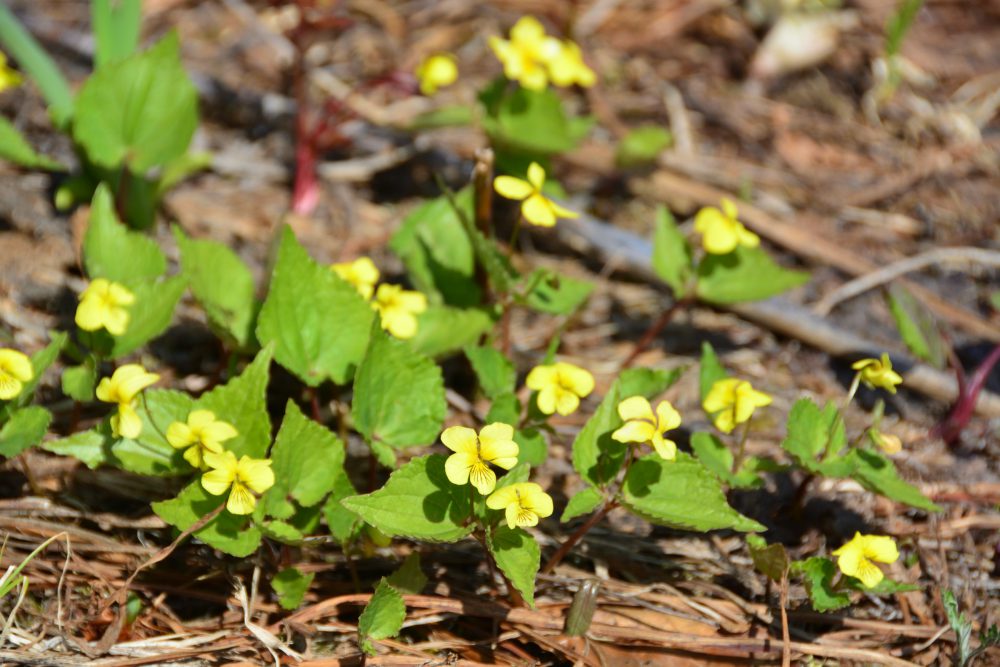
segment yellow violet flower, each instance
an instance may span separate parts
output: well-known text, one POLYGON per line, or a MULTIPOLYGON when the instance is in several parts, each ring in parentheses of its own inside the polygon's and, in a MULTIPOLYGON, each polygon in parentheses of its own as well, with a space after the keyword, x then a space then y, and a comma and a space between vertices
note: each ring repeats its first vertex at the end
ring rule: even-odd
POLYGON ((680 426, 682 420, 676 409, 667 401, 662 401, 657 405, 655 415, 649 401, 641 396, 633 396, 620 402, 618 406, 619 416, 626 421, 624 425, 612 433, 612 439, 624 443, 643 443, 650 442, 657 453, 665 460, 675 460, 677 448, 675 442, 665 438, 663 434, 680 426))
POLYGON ((520 447, 513 440, 514 430, 512 426, 497 422, 483 427, 477 437, 475 430, 462 426, 451 426, 442 433, 441 439, 445 446, 454 452, 445 462, 445 472, 450 482, 457 485, 463 485, 469 482, 483 495, 487 495, 495 489, 496 479, 495 473, 489 468, 489 463, 508 470, 516 465, 520 447))
POLYGON ((884 577, 884 573, 871 561, 877 561, 883 563, 894 563, 900 556, 895 542, 890 536, 864 535, 856 532, 854 537, 847 543, 835 551, 833 555, 838 557, 837 564, 839 569, 846 575, 859 579, 865 588, 874 588, 884 577))
POLYGON ((548 81, 548 64, 558 56, 561 49, 559 40, 546 35, 544 28, 538 20, 530 16, 524 16, 511 28, 509 41, 495 36, 490 38, 489 45, 502 65, 507 79, 518 82, 526 89, 540 91, 546 88, 548 81))
POLYGON ((458 70, 455 56, 449 53, 438 53, 430 56, 421 62, 415 73, 418 80, 421 93, 427 96, 434 95, 439 88, 446 87, 454 83, 458 77, 458 70))
POLYGON ((129 313, 126 307, 132 305, 135 300, 134 294, 122 285, 102 278, 92 280, 80 297, 80 301, 75 316, 75 323, 84 331, 94 331, 104 328, 112 335, 119 336, 125 332, 129 322, 129 313))
POLYGON ((2 52, 0 52, 0 92, 8 88, 12 88, 21 84, 23 80, 20 74, 16 71, 10 68, 7 64, 7 56, 2 52))
POLYGON ((237 462, 236 456, 229 450, 220 453, 208 452, 204 454, 204 461, 211 470, 202 475, 201 482, 203 488, 212 495, 221 495, 230 490, 226 505, 227 510, 233 514, 244 515, 252 513, 257 501, 254 494, 262 494, 274 485, 275 478, 270 459, 252 459, 244 454, 237 462))
POLYGON ((568 40, 561 43, 558 53, 549 63, 549 69, 552 81, 557 86, 565 87, 576 85, 583 87, 592 87, 596 82, 596 76, 593 70, 584 62, 580 48, 575 42, 568 40))
POLYGON ((901 384, 903 380, 901 376, 893 370, 891 361, 887 353, 883 353, 880 359, 869 358, 860 360, 851 365, 853 369, 859 372, 860 380, 870 388, 880 387, 895 395, 897 385, 901 384))
POLYGON ((772 401, 772 397, 765 393, 755 390, 749 382, 732 378, 716 381, 703 401, 703 407, 707 413, 713 415, 713 421, 716 427, 724 433, 730 433, 737 425, 748 421, 757 407, 768 406, 772 401))
POLYGON ((330 268, 341 278, 353 286, 365 300, 369 300, 372 296, 376 284, 381 276, 379 270, 371 259, 367 257, 359 257, 353 261, 333 264, 330 268))
POLYGON ((24 384, 33 378, 34 372, 30 357, 16 350, 5 348, 0 348, 0 400, 10 400, 15 398, 22 392, 24 384))
POLYGON ((222 442, 229 440, 237 436, 238 432, 235 427, 228 423, 217 419, 215 414, 208 410, 195 410, 189 413, 186 422, 174 422, 167 428, 166 437, 169 444, 176 449, 186 449, 182 457, 196 468, 202 468, 204 464, 204 455, 208 453, 221 453, 223 449, 222 442))
POLYGON ((745 228, 743 224, 737 220, 737 209, 734 203, 726 197, 721 200, 722 210, 714 207, 705 207, 699 210, 695 218, 695 230, 703 235, 703 246, 707 253, 721 255, 731 253, 739 244, 751 248, 758 246, 760 241, 758 236, 745 228))
POLYGON ((142 422, 135 408, 137 396, 142 390, 158 381, 161 376, 148 372, 141 364, 127 364, 116 369, 112 376, 101 379, 96 389, 96 396, 100 401, 118 404, 118 413, 112 416, 110 421, 113 434, 117 437, 136 439, 142 431, 142 422))
POLYGON ((427 309, 427 297, 419 291, 408 291, 397 285, 381 284, 376 291, 372 306, 380 315, 382 328, 398 339, 409 339, 416 335, 418 326, 416 316, 427 309))
POLYGON ((577 218, 579 214, 563 207, 542 194, 542 188, 546 179, 544 168, 536 162, 532 162, 529 166, 527 172, 527 180, 505 175, 496 177, 494 181, 494 189, 501 195, 509 199, 523 201, 521 211, 525 220, 534 225, 546 227, 554 226, 558 218, 577 218))
POLYGON ((546 415, 557 413, 564 416, 571 414, 579 407, 580 399, 585 397, 593 391, 595 384, 592 374, 583 368, 564 362, 558 362, 554 364, 538 366, 531 370, 526 379, 526 386, 538 392, 537 403, 539 410, 546 415))
POLYGON ((512 484, 495 491, 486 499, 486 504, 490 509, 499 510, 504 509, 507 525, 511 528, 537 526, 539 518, 549 517, 553 511, 553 500, 537 483, 525 482, 512 484))

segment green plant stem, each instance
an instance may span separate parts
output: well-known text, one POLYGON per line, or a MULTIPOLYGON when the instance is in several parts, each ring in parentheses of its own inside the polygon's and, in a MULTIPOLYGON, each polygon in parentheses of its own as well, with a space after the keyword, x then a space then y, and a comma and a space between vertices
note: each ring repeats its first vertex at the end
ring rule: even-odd
POLYGON ((508 247, 508 257, 512 258, 516 251, 516 246, 523 221, 523 215, 519 214, 514 225, 508 247))
POLYGON ((845 411, 854 398, 859 387, 861 376, 861 372, 856 372, 844 401, 841 406, 841 412, 845 411))
POLYGON ((744 423, 744 427, 739 441, 737 454, 734 458, 731 472, 736 475, 744 463, 745 455, 745 450, 750 430, 750 420, 748 420, 744 423))

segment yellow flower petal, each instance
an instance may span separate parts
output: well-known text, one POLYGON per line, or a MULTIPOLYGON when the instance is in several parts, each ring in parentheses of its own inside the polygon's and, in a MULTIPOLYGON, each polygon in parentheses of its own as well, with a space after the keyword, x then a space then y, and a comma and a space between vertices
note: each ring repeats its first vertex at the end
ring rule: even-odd
POLYGON ((559 218, 575 219, 579 217, 579 213, 564 207, 552 200, 548 201, 555 215, 559 218))
POLYGON ((214 453, 208 452, 203 455, 203 461, 211 470, 202 475, 201 484, 206 491, 213 495, 222 495, 236 479, 238 463, 234 454, 228 450, 220 453, 214 453))
POLYGON ((722 211, 726 218, 732 220, 736 220, 738 216, 738 210, 734 202, 728 198, 723 197, 721 200, 722 211))
POLYGON ((662 401, 657 405, 656 412, 656 421, 658 432, 664 432, 678 428, 682 422, 681 417, 677 410, 667 401, 662 401))
POLYGON ((562 416, 566 416, 576 411, 580 403, 579 397, 572 391, 559 387, 554 390, 555 396, 555 411, 562 416))
POLYGON ((665 460, 671 461, 676 459, 677 446, 674 441, 664 438, 661 433, 657 432, 652 436, 651 444, 658 455, 665 460))
POLYGON ((588 371, 575 365, 563 362, 557 362, 556 367, 559 377, 559 381, 561 385, 581 398, 588 396, 593 391, 595 384, 593 375, 588 371))
POLYGON ((895 542, 891 537, 875 535, 862 535, 864 553, 866 557, 884 563, 892 563, 899 559, 899 553, 895 542))
POLYGON ((501 423, 494 423, 484 427, 479 434, 479 456, 484 461, 505 469, 509 469, 516 465, 519 452, 519 445, 513 440, 514 430, 512 426, 501 423))
POLYGON ((868 588, 876 586, 885 576, 880 569, 870 561, 875 560, 887 563, 895 562, 899 555, 894 540, 888 536, 866 535, 855 533, 854 537, 847 543, 832 553, 838 558, 837 563, 839 569, 846 575, 860 579, 863 585, 868 588))
POLYGON ((535 193, 524 200, 521 211, 523 216, 526 221, 537 226, 550 227, 554 226, 556 222, 556 216, 550 201, 546 197, 539 193, 535 193))
POLYGON ((534 367, 529 373, 526 378, 525 383, 528 388, 533 390, 538 391, 548 386, 558 383, 558 376, 557 367, 554 365, 543 365, 534 367))
POLYGON ((497 490, 488 497, 485 504, 491 509, 497 510, 506 508, 512 502, 516 502, 517 498, 516 484, 507 486, 497 490))
POLYGON ((243 454, 237 465, 236 474, 237 479, 256 493, 262 494, 274 485, 275 479, 274 473, 271 467, 272 463, 270 459, 253 459, 243 454))
POLYGON ((648 400, 642 396, 632 396, 620 402, 617 407, 618 414, 624 421, 637 420, 645 420, 649 421, 651 426, 655 419, 652 408, 648 400))
POLYGON ((463 426, 451 426, 444 431, 441 435, 441 440, 445 446, 454 452, 478 455, 478 437, 473 429, 463 426))
POLYGON ((484 496, 489 494, 494 490, 496 482, 496 478, 495 474, 486 463, 478 459, 472 466, 469 472, 469 480, 473 487, 477 489, 484 496))
POLYGON ((535 192, 540 192, 543 188, 546 178, 546 174, 544 169, 539 163, 532 161, 527 170, 527 180, 528 182, 535 192))
POLYGON ((166 439, 171 446, 177 449, 182 449, 188 447, 197 442, 197 438, 191 428, 186 423, 180 422, 173 422, 168 427, 166 433, 166 439))
POLYGON ((142 431, 142 422, 140 417, 133 406, 128 403, 121 403, 118 408, 117 419, 112 419, 112 429, 115 434, 123 438, 134 439, 138 437, 142 431))
POLYGON ((252 513, 256 504, 256 499, 247 487, 238 482, 234 483, 226 504, 227 510, 233 514, 238 515, 247 515, 252 513))
POLYGON ((549 385, 544 387, 538 392, 537 399, 537 407, 544 415, 550 415, 556 413, 558 398, 564 393, 555 385, 549 385))
POLYGON ((0 371, 5 372, 21 382, 28 382, 33 378, 34 374, 31 360, 28 356, 21 352, 13 349, 2 348, 0 351, 0 371))
POLYGON ((440 53, 428 57, 418 66, 416 73, 422 93, 428 96, 432 95, 440 88, 450 85, 458 79, 458 70, 455 57, 447 53, 440 53))
POLYGON ((713 385, 703 401, 703 407, 706 412, 713 413, 720 411, 732 405, 735 401, 735 390, 740 380, 733 378, 727 378, 716 381, 713 385))
POLYGON ((202 448, 200 445, 195 444, 194 446, 190 446, 183 452, 182 457, 194 468, 198 469, 202 468, 203 463, 202 448))
POLYGON ((651 441, 656 432, 652 423, 640 420, 633 420, 627 422, 621 427, 612 433, 612 438, 618 442, 627 443, 643 443, 651 441))
POLYGON ((127 364, 118 368, 113 374, 111 380, 115 387, 119 402, 129 402, 145 388, 157 382, 160 375, 148 372, 141 364, 127 364))
POLYGON ((466 484, 469 480, 471 469, 479 462, 478 453, 463 451, 457 452, 448 457, 445 463, 445 468, 446 476, 451 483, 460 486, 466 484))
POLYGON ((494 188, 497 193, 506 198, 514 200, 522 200, 532 195, 534 191, 530 183, 524 180, 510 176, 503 175, 497 176, 494 180, 494 188))

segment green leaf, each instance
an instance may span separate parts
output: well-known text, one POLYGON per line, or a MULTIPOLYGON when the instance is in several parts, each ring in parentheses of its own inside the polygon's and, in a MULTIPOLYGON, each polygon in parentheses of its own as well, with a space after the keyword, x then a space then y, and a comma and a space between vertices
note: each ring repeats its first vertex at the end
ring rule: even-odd
POLYGON ((180 60, 178 39, 175 33, 171 33, 147 51, 100 67, 83 85, 77 94, 73 130, 74 139, 85 151, 90 160, 103 167, 114 168, 126 163, 131 170, 142 176, 153 167, 162 166, 185 153, 198 123, 197 91, 187 76, 180 60))
POLYGON ((824 557, 812 557, 802 561, 796 561, 792 563, 792 570, 802 575, 805 588, 814 609, 819 612, 835 611, 850 605, 850 592, 835 589, 833 583, 837 568, 833 561, 824 557))
POLYGON ((372 332, 367 353, 358 368, 355 378, 352 411, 355 426, 369 441, 376 440, 397 448, 429 444, 437 438, 446 414, 447 406, 441 369, 431 360, 413 351, 406 342, 393 339, 376 326, 372 332))
POLYGON ((778 543, 768 545, 762 537, 755 535, 748 535, 746 539, 755 568, 773 581, 780 582, 791 565, 786 549, 782 544, 778 543))
POLYGON ((259 524, 262 534, 269 539, 274 540, 283 544, 294 546, 301 546, 304 539, 304 533, 296 527, 285 521, 279 520, 271 520, 259 524))
POLYGON ((519 463, 526 463, 535 466, 541 465, 548 457, 548 444, 545 436, 543 432, 537 429, 531 428, 527 429, 519 429, 515 431, 514 440, 519 445, 519 452, 518 459, 519 463))
POLYGON ((5 118, 0 115, 0 159, 25 167, 61 171, 65 169, 61 164, 35 151, 19 131, 5 118))
POLYGON ((86 363, 76 366, 66 368, 61 377, 61 388, 63 393, 74 400, 80 402, 89 402, 94 400, 94 392, 96 381, 96 369, 89 359, 86 363))
POLYGON ((545 269, 539 269, 526 279, 533 287, 526 297, 525 302, 527 306, 537 311, 557 315, 568 315, 576 311, 584 305, 595 287, 593 283, 564 276, 545 269))
POLYGON ((378 585, 375 591, 358 620, 359 642, 363 651, 370 656, 375 655, 375 649, 370 641, 384 639, 396 636, 401 628, 406 616, 405 605, 401 595, 383 578, 378 585))
POLYGON ((166 476, 190 474, 192 468, 183 458, 183 451, 173 448, 166 439, 165 432, 174 421, 186 421, 194 401, 187 393, 172 390, 150 389, 142 393, 137 411, 142 421, 142 430, 137 439, 116 439, 111 442, 109 462, 131 472, 145 475, 166 476))
POLYGON ((4 2, 0 6, 0 44, 8 55, 17 61, 19 65, 29 76, 42 93, 48 106, 48 111, 58 128, 62 129, 66 127, 73 113, 74 102, 73 93, 69 84, 53 60, 17 19, 4 2))
POLYGON ((795 403, 788 417, 786 438, 781 442, 782 446, 800 466, 811 472, 830 477, 845 477, 851 475, 855 465, 851 457, 838 455, 847 443, 844 423, 834 403, 828 403, 823 410, 808 398, 803 398, 795 403))
POLYGON ((528 153, 539 153, 545 155, 569 151, 575 147, 591 123, 573 125, 564 110, 559 96, 553 90, 534 91, 518 87, 512 91, 505 90, 503 86, 498 97, 495 90, 484 91, 480 97, 487 109, 487 114, 482 120, 483 127, 493 143, 501 148, 528 153))
POLYGON ((444 468, 446 457, 442 455, 430 455, 414 459, 394 472, 383 487, 373 493, 345 498, 342 504, 388 536, 401 536, 433 542, 455 542, 470 533, 472 527, 464 524, 470 513, 468 486, 455 486, 447 479, 444 468))
POLYGON ((253 342, 253 330, 257 307, 253 277, 249 269, 236 253, 224 244, 209 240, 193 240, 186 236, 178 225, 173 225, 173 233, 180 249, 182 273, 187 280, 195 297, 204 309, 211 325, 243 349, 253 342))
POLYGON ((106 462, 108 458, 107 444, 108 440, 105 435, 94 429, 76 432, 65 438, 47 441, 41 444, 41 448, 49 452, 61 455, 74 457, 84 463, 89 469, 94 469, 106 462))
POLYGON ((346 508, 340 501, 345 498, 356 495, 357 491, 343 470, 334 471, 333 489, 323 506, 323 514, 332 537, 342 545, 346 544, 356 536, 363 523, 357 514, 346 508))
POLYGON ((657 274, 671 289, 675 299, 683 299, 687 294, 694 271, 691 246, 679 229, 670 211, 662 205, 657 208, 653 245, 652 265, 657 274))
POLYGON ((930 512, 940 512, 942 508, 923 495, 917 488, 900 478, 892 461, 878 453, 854 448, 847 457, 856 465, 850 476, 868 490, 905 504, 930 512))
POLYGON ((128 309, 130 317, 127 329, 121 336, 116 336, 109 356, 114 359, 128 355, 163 333, 171 324, 176 306, 184 292, 187 284, 182 276, 173 276, 162 280, 148 281, 128 285, 135 297, 135 301, 128 309))
MULTIPOLYGON (((241 558, 251 555, 261 543, 261 530, 252 523, 250 516, 240 516, 232 514, 227 510, 223 509, 220 514, 193 535, 210 546, 233 556, 241 558)), ((201 485, 199 477, 193 481, 174 499, 152 503, 152 509, 161 519, 181 530, 186 530, 226 501, 227 495, 215 496, 208 494, 201 485)))
POLYGON ((671 133, 666 129, 656 125, 645 125, 631 130, 619 143, 616 150, 616 164, 621 167, 633 167, 653 163, 662 151, 671 145, 673 139, 671 133))
POLYGON ((211 410, 217 418, 233 425, 238 430, 239 436, 225 442, 225 448, 239 457, 246 455, 252 458, 262 458, 266 453, 271 441, 271 424, 267 409, 266 392, 269 379, 269 369, 273 353, 273 346, 267 346, 261 350, 240 375, 202 395, 194 404, 193 409, 211 410))
POLYGON ((39 406, 30 406, 14 411, 10 418, 0 429, 0 456, 11 458, 18 455, 23 451, 41 442, 47 430, 52 418, 51 412, 39 406))
POLYGON ((430 357, 439 357, 475 343, 493 327, 494 321, 487 311, 476 308, 454 308, 446 306, 430 306, 418 316, 418 327, 416 335, 407 342, 414 350, 430 357))
POLYGON ((907 290, 900 285, 893 285, 887 294, 889 308, 903 341, 914 355, 938 368, 944 368, 947 359, 946 344, 942 338, 934 315, 907 290))
POLYGON ((283 609, 290 610, 296 609, 300 605, 314 578, 315 573, 304 573, 294 567, 288 567, 278 572, 271 580, 271 585, 278 597, 279 603, 283 609))
POLYGON ((715 382, 728 378, 728 373, 721 363, 713 348, 709 342, 705 341, 702 344, 702 351, 699 370, 700 401, 703 403, 715 382))
POLYGON ((871 595, 884 596, 895 595, 899 593, 921 590, 920 586, 898 582, 888 578, 884 578, 877 584, 873 587, 867 588, 860 580, 853 577, 845 577, 846 584, 855 590, 861 591, 871 595))
POLYGON ((133 54, 138 45, 141 17, 141 0, 93 0, 91 4, 91 14, 93 31, 96 44, 95 55, 97 69, 111 62, 121 60, 133 54))
POLYGON ((745 532, 760 532, 766 530, 761 524, 739 513, 729 505, 716 477, 695 459, 679 451, 675 460, 667 461, 654 454, 636 460, 629 468, 623 487, 623 505, 639 516, 653 523, 673 528, 700 531, 728 528, 745 532))
POLYGON ((513 363, 500 351, 493 347, 487 346, 465 346, 464 352, 476 375, 480 387, 485 395, 491 399, 495 399, 499 396, 505 394, 513 394, 516 388, 516 370, 513 363))
POLYGON ((343 474, 344 446, 341 440, 326 427, 304 416, 294 401, 288 400, 285 415, 270 454, 276 481, 264 500, 267 515, 286 519, 296 511, 291 499, 306 507, 317 505, 332 489, 338 474, 343 474))
POLYGON ((428 581, 421 568, 419 552, 414 551, 407 556, 402 566, 387 578, 387 582, 400 593, 418 595, 423 591, 428 581))
POLYGON ((622 425, 617 409, 618 403, 628 397, 640 395, 650 398, 663 392, 676 381, 680 374, 680 370, 666 371, 639 368, 625 370, 611 388, 600 405, 577 436, 573 444, 573 466, 584 480, 594 486, 602 487, 615 478, 624 460, 627 446, 612 439, 610 434, 622 425))
POLYGON ((166 272, 166 258, 155 241, 141 233, 132 231, 120 222, 115 211, 112 194, 103 182, 95 191, 90 212, 89 222, 83 241, 83 253, 85 267, 89 278, 105 278, 112 281, 129 284, 157 278, 166 272))
POLYGON ((353 377, 356 366, 365 354, 374 315, 374 311, 352 286, 340 278, 330 269, 315 262, 298 242, 290 228, 285 226, 267 297, 258 317, 257 336, 261 344, 275 343, 275 360, 310 386, 316 386, 328 379, 338 384, 345 384, 353 377))
POLYGON ((466 105, 453 105, 430 110, 420 114, 410 122, 406 129, 411 132, 415 132, 448 127, 464 127, 472 124, 475 120, 472 108, 466 105))
POLYGON ((925 0, 901 0, 896 10, 892 13, 887 21, 885 29, 885 53, 887 58, 891 58, 899 53, 903 39, 910 28, 925 0))
POLYGON ((518 590, 526 602, 533 608, 535 581, 540 564, 540 549, 534 538, 522 529, 498 526, 487 541, 488 547, 497 565, 514 588, 518 590))
POLYGON ((48 368, 52 365, 59 356, 68 339, 68 335, 63 332, 52 332, 51 340, 48 345, 31 356, 33 375, 31 379, 24 383, 20 394, 12 403, 18 407, 26 406, 33 398, 34 392, 48 368))
POLYGON ((596 488, 589 486, 572 496, 566 506, 560 518, 560 522, 565 523, 577 517, 588 514, 597 509, 604 500, 603 494, 596 488))
POLYGON ((764 480, 755 473, 750 464, 753 457, 745 459, 739 471, 733 474, 732 469, 734 456, 727 446, 711 433, 697 432, 691 436, 691 447, 699 461, 727 485, 733 488, 755 488, 763 485, 764 480))
POLYGON ((485 423, 501 422, 512 425, 517 424, 520 420, 522 406, 517 396, 513 393, 507 393, 497 396, 493 401, 489 411, 486 416, 485 423))
POLYGON ((424 203, 407 216, 390 241, 389 246, 402 260, 416 289, 426 294, 432 303, 468 307, 479 305, 483 296, 475 278, 475 251, 463 225, 459 212, 470 220, 474 217, 472 188, 465 188, 454 196, 454 206, 447 196, 442 196, 424 203))
POLYGON ((775 263, 762 248, 747 248, 739 245, 735 251, 725 255, 707 255, 698 266, 697 296, 708 303, 719 304, 731 304, 766 299, 806 283, 810 277, 806 272, 786 269, 775 263))

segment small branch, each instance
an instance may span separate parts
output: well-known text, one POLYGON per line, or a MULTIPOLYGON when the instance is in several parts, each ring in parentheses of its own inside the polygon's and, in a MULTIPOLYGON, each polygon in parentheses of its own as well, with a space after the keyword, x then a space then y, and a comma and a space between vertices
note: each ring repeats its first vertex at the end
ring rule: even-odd
POLYGON ((689 297, 685 297, 674 302, 669 308, 662 312, 660 316, 646 331, 641 338, 636 344, 632 352, 629 356, 622 364, 619 370, 623 370, 630 367, 634 362, 650 344, 662 331, 671 320, 678 310, 691 304, 693 300, 689 297))
POLYGON ((612 510, 618 506, 617 500, 610 500, 598 511, 591 515, 589 519, 576 530, 559 548, 549 559, 541 569, 539 573, 544 574, 551 572, 578 542, 582 539, 584 535, 598 523, 612 510))
POLYGON ((815 313, 822 316, 828 315, 836 305, 908 273, 929 267, 947 263, 980 264, 988 266, 1000 266, 1000 252, 972 247, 937 248, 936 249, 897 261, 845 283, 818 301, 812 309, 815 313))

